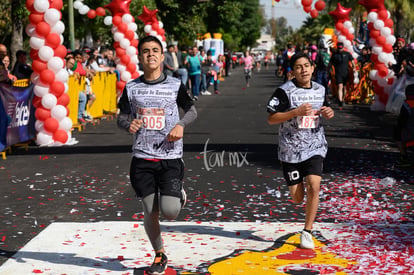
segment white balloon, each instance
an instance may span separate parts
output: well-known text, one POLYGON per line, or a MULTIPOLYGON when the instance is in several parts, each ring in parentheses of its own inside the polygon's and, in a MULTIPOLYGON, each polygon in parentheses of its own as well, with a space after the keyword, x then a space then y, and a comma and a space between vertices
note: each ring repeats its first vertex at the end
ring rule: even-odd
POLYGON ((354 59, 357 59, 358 58, 358 54, 354 52, 353 51, 352 55, 354 59))
POLYGON ((375 29, 380 30, 384 27, 384 21, 380 19, 377 19, 374 23, 374 27, 375 29))
MULTIPOLYGON (((301 0, 295 0, 294 3, 296 8, 300 8, 301 6, 301 0)), ((284 4, 288 4, 289 2, 289 0, 283 0, 284 4)))
POLYGON ((64 117, 63 119, 59 121, 59 128, 66 131, 70 131, 73 125, 72 120, 68 117, 64 117))
POLYGON ((381 76, 378 80, 378 84, 382 87, 384 87, 388 85, 388 82, 385 78, 381 78, 381 76))
POLYGON ((163 48, 164 52, 166 50, 167 46, 166 42, 165 41, 161 41, 163 48))
POLYGON ((39 49, 45 45, 45 39, 44 39, 40 37, 36 34, 30 38, 29 43, 32 49, 38 50, 39 49))
POLYGON ((83 3, 80 1, 75 1, 73 5, 74 8, 78 10, 83 6, 83 3))
POLYGON ((347 40, 345 36, 343 35, 339 35, 338 37, 338 41, 343 43, 347 40))
POLYGON ((132 57, 133 56, 137 54, 137 49, 133 46, 128 46, 126 49, 126 51, 127 55, 132 57))
POLYGON ((123 38, 124 40, 124 34, 120 32, 116 32, 113 37, 115 41, 120 42, 123 38))
POLYGON ((39 85, 35 85, 33 89, 36 96, 41 97, 42 97, 47 94, 49 93, 49 87, 50 86, 41 84, 39 85))
POLYGON ((36 32, 35 31, 35 26, 32 24, 30 23, 26 25, 25 30, 26 33, 29 37, 34 36, 36 32))
POLYGON ((56 106, 57 102, 57 100, 56 96, 50 93, 49 93, 45 95, 44 95, 41 100, 42 105, 46 108, 51 109, 56 106))
POLYGON ((377 74, 377 70, 372 70, 369 72, 369 76, 371 80, 376 80, 377 74))
POLYGON ((372 38, 370 38, 369 40, 369 44, 372 48, 373 47, 377 46, 376 40, 372 38))
POLYGON ((36 143, 39 145, 48 145, 53 143, 53 139, 52 134, 48 133, 47 131, 43 130, 37 134, 36 143))
POLYGON ((350 27, 352 28, 349 28, 349 32, 352 34, 356 33, 355 32, 355 28, 354 27, 350 27))
POLYGON ((394 45, 395 41, 396 43, 396 37, 394 35, 390 35, 386 37, 386 42, 389 44, 394 45))
POLYGON ((64 106, 60 105, 55 105, 51 110, 51 116, 59 121, 60 121, 67 116, 67 110, 64 106))
POLYGON ((85 15, 89 12, 90 8, 88 6, 84 5, 79 9, 79 12, 81 15, 85 15))
POLYGON ((133 18, 131 14, 126 13, 126 15, 125 13, 122 17, 122 22, 128 24, 132 22, 133 22, 133 18))
POLYGON ((64 66, 64 63, 62 59, 58 57, 52 57, 48 62, 47 67, 48 65, 48 69, 49 69, 56 73, 60 71, 64 66))
POLYGON ((126 66, 125 66, 121 64, 117 64, 116 67, 118 71, 122 73, 122 72, 126 71, 126 66))
POLYGON ((48 61, 54 56, 54 52, 52 48, 48 46, 42 46, 39 50, 38 55, 40 59, 44 61, 48 61))
POLYGON ((349 29, 353 26, 352 25, 351 21, 347 20, 349 21, 345 21, 343 24, 345 28, 349 29))
POLYGON ((47 0, 35 0, 33 4, 34 9, 38 12, 40 13, 44 13, 45 11, 49 9, 49 1, 47 0))
POLYGON ((124 50, 125 49, 129 47, 131 43, 130 42, 128 39, 125 38, 121 40, 120 43, 120 48, 121 46, 124 50))
POLYGON ((383 27, 380 31, 381 35, 385 37, 389 36, 390 35, 391 35, 392 30, 388 27, 383 27))
POLYGON ((37 132, 40 132, 45 131, 44 128, 44 122, 40 121, 41 120, 36 120, 35 123, 35 128, 37 132))
POLYGON ((69 86, 67 82, 64 82, 64 84, 65 88, 64 93, 67 93, 69 89, 69 86))
POLYGON ((104 19, 104 23, 107 27, 108 26, 112 25, 112 16, 106 16, 104 19))
POLYGON ((114 26, 111 28, 111 33, 114 34, 118 32, 118 28, 114 26))
POLYGON ((45 12, 44 17, 45 22, 52 26, 58 22, 60 20, 61 14, 57 9, 52 9, 54 8, 50 9, 49 9, 45 12))
POLYGON ((350 41, 348 40, 346 40, 342 43, 344 43, 344 47, 349 48, 347 49, 351 48, 352 50, 352 45, 350 41))
POLYGON ((65 30, 65 26, 63 22, 61 21, 59 21, 51 27, 51 32, 53 33, 62 34, 65 30))
POLYGON ((138 28, 136 23, 132 22, 133 23, 128 24, 128 28, 133 31, 136 32, 138 28))
POLYGON ((378 46, 374 46, 373 48, 372 46, 372 52, 375 54, 379 55, 382 51, 382 47, 378 46))
POLYGON ((386 53, 382 52, 380 52, 378 56, 378 60, 383 63, 386 64, 388 63, 388 55, 386 53))
POLYGON ((64 44, 64 40, 65 42, 64 37, 61 33, 60 35, 60 44, 64 44))
POLYGON ((159 21, 159 28, 161 28, 162 29, 164 25, 163 26, 163 22, 159 21))
POLYGON ((377 12, 370 12, 367 17, 368 21, 370 22, 374 22, 378 19, 378 15, 377 12))
POLYGON ((122 72, 121 76, 121 80, 125 81, 126 82, 130 80, 131 78, 131 73, 127 71, 123 71, 125 72, 122 72))
POLYGON ((153 30, 152 30, 148 33, 152 36, 156 36, 157 34, 157 32, 153 30))
POLYGON ((149 24, 144 26, 144 30, 146 33, 150 33, 152 30, 152 26, 149 24))
POLYGON ((135 64, 138 64, 139 62, 138 57, 139 56, 135 55, 131 57, 131 62, 135 64))
POLYGON ((69 77, 68 73, 65 69, 61 69, 60 71, 55 74, 55 81, 60 81, 64 83, 66 83, 68 81, 69 77))

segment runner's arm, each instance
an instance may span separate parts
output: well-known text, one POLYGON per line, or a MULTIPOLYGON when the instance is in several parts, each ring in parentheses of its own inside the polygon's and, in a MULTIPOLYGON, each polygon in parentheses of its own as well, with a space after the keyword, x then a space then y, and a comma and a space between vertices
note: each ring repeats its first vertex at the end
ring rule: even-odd
POLYGON ((117 119, 117 123, 118 127, 127 131, 129 131, 129 130, 131 123, 131 110, 129 100, 125 88, 120 99, 118 103, 118 107, 120 111, 120 112, 117 119))
POLYGON ((185 113, 181 120, 177 123, 177 125, 181 125, 183 128, 191 123, 196 120, 197 116, 197 112, 193 101, 188 94, 187 91, 186 87, 182 84, 181 85, 178 92, 177 101, 177 105, 184 110, 185 113))

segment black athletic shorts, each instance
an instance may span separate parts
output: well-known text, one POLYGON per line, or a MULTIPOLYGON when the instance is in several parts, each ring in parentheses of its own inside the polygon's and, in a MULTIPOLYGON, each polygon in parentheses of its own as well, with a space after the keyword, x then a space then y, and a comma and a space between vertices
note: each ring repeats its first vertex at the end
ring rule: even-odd
POLYGON ((158 193, 169 196, 177 197, 182 199, 182 192, 184 172, 184 165, 182 159, 171 159, 155 161, 140 159, 133 157, 130 169, 130 178, 132 186, 138 197, 143 198, 151 194, 158 193))
POLYGON ((284 176, 288 186, 292 186, 301 183, 306 176, 311 175, 315 175, 322 176, 323 166, 323 157, 318 155, 312 157, 309 159, 299 163, 293 163, 281 162, 282 167, 284 176))
POLYGON ((335 80, 336 84, 341 84, 341 83, 345 85, 346 85, 346 82, 347 84, 349 78, 349 74, 347 73, 339 73, 335 75, 335 80))

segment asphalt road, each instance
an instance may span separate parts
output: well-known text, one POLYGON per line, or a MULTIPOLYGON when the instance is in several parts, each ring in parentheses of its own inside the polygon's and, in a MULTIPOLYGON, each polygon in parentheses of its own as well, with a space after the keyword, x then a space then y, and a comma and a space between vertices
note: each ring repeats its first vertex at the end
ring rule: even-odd
MULTIPOLYGON (((189 200, 177 221, 241 221, 304 222, 303 205, 295 205, 290 201, 276 156, 277 142, 277 126, 267 126, 266 102, 281 81, 274 76, 274 67, 254 73, 250 88, 245 87, 242 70, 239 66, 219 85, 220 95, 202 96, 196 103, 199 119, 185 130, 184 143, 184 160, 186 165, 185 184, 189 200)), ((128 177, 132 136, 118 129, 115 121, 108 118, 95 125, 88 125, 82 132, 74 131, 72 136, 80 142, 72 146, 41 148, 31 145, 28 151, 18 148, 5 160, 0 160, 0 265, 52 222, 142 221, 141 207, 130 186, 128 177)), ((395 115, 370 111, 369 106, 357 105, 347 105, 340 110, 334 103, 335 116, 331 121, 324 121, 329 150, 325 163, 320 209, 317 222, 376 221, 377 217, 383 215, 384 221, 392 223, 412 223, 414 219, 412 200, 414 189, 414 169, 399 170, 392 166, 398 158, 398 151, 391 138, 395 115), (362 207, 359 202, 346 207, 333 203, 341 198, 353 198, 358 197, 374 200, 381 203, 362 207), (387 177, 395 179, 389 186, 379 184, 380 180, 387 177), (399 216, 390 216, 398 212, 399 216)))

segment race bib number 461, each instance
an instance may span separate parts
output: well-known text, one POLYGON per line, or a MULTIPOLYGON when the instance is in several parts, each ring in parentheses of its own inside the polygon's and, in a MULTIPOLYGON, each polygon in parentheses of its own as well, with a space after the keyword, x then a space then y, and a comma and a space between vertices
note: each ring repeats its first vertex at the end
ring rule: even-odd
POLYGON ((137 118, 143 121, 142 127, 146 129, 153 130, 159 130, 157 131, 164 129, 165 125, 165 110, 160 108, 138 108, 137 114, 137 118))

